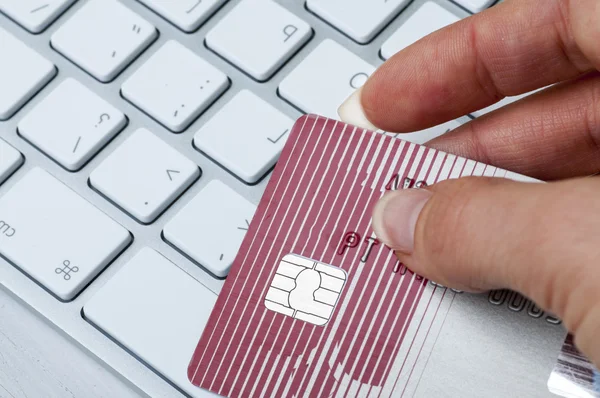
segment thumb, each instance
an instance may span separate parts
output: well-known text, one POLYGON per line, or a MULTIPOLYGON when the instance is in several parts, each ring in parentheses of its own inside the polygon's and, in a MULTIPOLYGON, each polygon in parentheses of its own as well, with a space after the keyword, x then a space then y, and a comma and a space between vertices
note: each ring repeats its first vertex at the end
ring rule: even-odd
POLYGON ((533 300, 541 307, 558 315, 573 334, 580 349, 600 366, 600 345, 595 337, 600 335, 600 200, 600 185, 596 178, 591 178, 544 184, 520 183, 497 178, 463 178, 441 182, 425 189, 413 189, 390 192, 383 197, 374 210, 373 225, 378 238, 398 252, 399 259, 410 269, 441 284, 469 291, 503 288, 519 291, 533 300))

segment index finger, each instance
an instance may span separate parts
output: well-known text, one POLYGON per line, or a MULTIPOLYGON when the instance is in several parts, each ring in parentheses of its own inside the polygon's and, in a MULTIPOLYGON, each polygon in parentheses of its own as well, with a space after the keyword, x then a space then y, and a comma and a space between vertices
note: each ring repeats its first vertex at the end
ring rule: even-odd
POLYGON ((597 0, 512 0, 500 4, 486 11, 453 24, 426 37, 396 54, 380 67, 357 93, 365 116, 375 126, 386 131, 409 132, 433 126, 488 106, 507 96, 520 94, 558 82, 574 78, 600 65, 600 48, 595 44, 600 37, 600 7, 597 0))

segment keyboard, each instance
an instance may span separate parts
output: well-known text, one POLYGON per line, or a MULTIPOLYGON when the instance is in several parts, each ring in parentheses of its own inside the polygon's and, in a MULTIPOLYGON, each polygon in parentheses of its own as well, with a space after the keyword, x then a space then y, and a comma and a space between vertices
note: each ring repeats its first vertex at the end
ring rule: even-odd
MULTIPOLYGON (((4 287, 146 395, 155 397, 181 394, 198 398, 212 395, 191 385, 187 378, 187 364, 237 252, 294 120, 306 112, 336 118, 336 108, 387 58, 431 32, 492 6, 495 0, 88 0, 0 0, 0 259, 0 279, 4 287)), ((401 136, 419 144, 494 109, 498 105, 430 129, 401 136)))

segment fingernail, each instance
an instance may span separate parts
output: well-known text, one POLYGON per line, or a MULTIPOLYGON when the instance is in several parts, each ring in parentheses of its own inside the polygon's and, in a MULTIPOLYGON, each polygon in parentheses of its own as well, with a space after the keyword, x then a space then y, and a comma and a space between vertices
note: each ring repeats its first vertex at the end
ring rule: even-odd
POLYGON ((354 92, 351 96, 346 99, 338 109, 338 115, 343 122, 367 129, 375 131, 379 129, 368 120, 363 109, 361 99, 362 87, 354 92))
POLYGON ((373 213, 372 225, 376 235, 379 240, 391 248, 406 254, 412 254, 414 247, 414 237, 417 221, 423 208, 432 195, 430 191, 422 189, 411 189, 407 190, 395 191, 385 194, 375 207, 373 213))

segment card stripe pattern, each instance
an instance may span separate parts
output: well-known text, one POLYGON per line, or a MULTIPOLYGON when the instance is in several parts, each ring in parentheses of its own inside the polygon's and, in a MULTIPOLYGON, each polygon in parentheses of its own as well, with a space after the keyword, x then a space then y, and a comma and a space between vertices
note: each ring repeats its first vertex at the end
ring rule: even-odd
MULTIPOLYGON (((356 351, 359 347, 356 343, 356 334, 354 339, 351 343, 351 346, 354 347, 349 353, 346 358, 347 361, 350 360, 350 363, 346 362, 342 365, 345 369, 346 366, 352 366, 349 374, 354 374, 357 365, 362 362, 357 362, 358 359, 363 359, 364 362, 367 359, 361 357, 361 353, 356 351)), ((424 179, 426 181, 431 184, 437 181, 437 177, 439 169, 439 164, 437 169, 435 167, 436 163, 432 163, 424 179), (433 173, 435 173, 436 178, 433 178, 433 181, 431 181, 429 176, 433 173)), ((334 395, 340 395, 340 391, 346 392, 346 389, 348 389, 348 394, 355 397, 358 392, 356 389, 357 384, 350 386, 347 382, 344 386, 339 386, 336 394, 334 391, 334 395)), ((445 157, 445 154, 428 151, 427 156, 431 158, 436 157, 436 159, 445 157)), ((363 340, 362 346, 360 346, 360 351, 363 350, 367 340, 363 340)), ((372 319, 372 323, 376 320, 377 312, 372 319)), ((371 330, 367 331, 367 335, 370 335, 370 331, 371 330)), ((378 285, 382 282, 379 280, 378 285)), ((371 322, 371 329, 373 325, 371 322)), ((425 163, 429 163, 426 160, 425 163)), ((361 378, 359 375, 359 381, 361 378)), ((363 315, 363 320, 365 317, 363 315)), ((380 274, 383 276, 384 274, 380 274)), ((385 297, 385 290, 384 295, 385 297)))
POLYGON ((558 356, 557 362, 548 381, 548 386, 551 392, 560 396, 571 398, 596 398, 600 397, 600 374, 588 358, 583 355, 575 345, 573 334, 568 334, 565 340, 558 356))
MULTIPOLYGON (((378 157, 382 156, 381 148, 382 144, 377 146, 378 147, 373 146, 374 139, 370 140, 367 146, 367 151, 364 153, 371 153, 371 151, 375 150, 374 155, 372 156, 378 157)), ((358 167, 360 168, 364 163, 367 158, 368 155, 362 154, 360 162, 358 167)), ((302 330, 298 332, 295 333, 302 335, 302 330)), ((301 329, 304 329, 304 325, 302 325, 301 329)), ((279 337, 279 341, 281 341, 282 337, 279 337)), ((358 154, 358 152, 355 152, 354 155, 358 154)))
MULTIPOLYGON (((331 352, 332 348, 335 350, 333 352, 347 349, 347 345, 341 345, 333 347, 331 341, 334 340, 341 340, 347 329, 343 328, 344 329, 338 329, 336 336, 330 336, 329 340, 322 349, 324 353, 327 352, 331 352)), ((316 383, 317 386, 326 387, 322 379, 327 379, 330 374, 333 367, 337 365, 336 360, 337 354, 331 356, 330 367, 327 373, 323 374, 321 378, 315 379, 313 376, 313 381, 309 385, 309 392, 316 383)), ((353 296, 354 300, 349 303, 350 308, 354 308, 353 312, 350 316, 350 320, 355 314, 358 309, 356 306, 356 301, 367 291, 372 291, 372 284, 367 283, 362 288, 362 293, 353 296)), ((379 199, 380 195, 380 191, 373 190, 372 192, 375 200, 379 199)), ((371 281, 375 267, 371 267, 371 272, 368 277, 371 281)), ((370 211, 365 217, 368 224, 370 221, 370 211)), ((340 378, 338 375, 336 385, 340 382, 340 378)), ((391 141, 395 144, 401 144, 397 141, 391 141)), ((357 259, 355 258, 351 263, 356 263, 357 259)), ((380 275, 384 275, 382 272, 380 275)), ((340 317, 340 323, 342 320, 340 317)), ((392 258, 390 257, 388 261, 392 258)))
MULTIPOLYGON (((379 195, 372 191, 365 190, 366 183, 361 184, 359 198, 365 198, 365 202, 356 201, 352 207, 351 214, 359 214, 359 219, 356 230, 366 235, 369 227, 370 218, 370 214, 367 209, 370 208, 374 200, 378 199, 379 195)), ((358 282, 363 271, 363 267, 359 266, 355 273, 354 285, 349 288, 349 290, 355 290, 358 282)), ((350 305, 355 303, 347 301, 353 296, 346 296, 346 301, 340 306, 340 315, 350 305)), ((320 346, 321 340, 316 344, 317 348, 316 352, 326 353, 331 345, 330 343, 324 348, 320 346)), ((383 160, 376 158, 377 163, 390 160, 390 152, 386 151, 383 160)), ((339 317, 334 321, 336 322, 334 328, 340 332, 339 325, 343 318, 339 317)), ((301 388, 306 378, 302 377, 299 384, 292 384, 296 389, 301 388)), ((351 261, 351 264, 357 264, 359 254, 357 251, 351 261)), ((346 223, 345 231, 351 226, 346 223)), ((398 142, 391 142, 392 145, 396 146, 398 142)), ((351 265, 349 273, 352 273, 353 269, 351 265)), ((344 256, 342 261, 347 261, 346 256, 344 256)), ((318 360, 321 364, 323 355, 318 360)), ((303 377, 310 373, 305 371, 303 377)), ((344 214, 343 208, 339 215, 344 214)), ((383 140, 379 143, 383 146, 383 140)), ((356 176, 360 175, 357 171, 356 176)), ((361 170, 359 165, 359 172, 361 170)))
POLYGON ((188 368, 188 375, 193 384, 228 397, 383 397, 411 395, 416 389, 456 292, 432 283, 411 272, 398 262, 392 251, 378 241, 371 227, 371 210, 391 183, 401 189, 418 184, 430 185, 442 180, 469 175, 506 176, 506 171, 314 115, 308 115, 299 119, 292 131, 247 234, 188 368), (340 268, 345 272, 346 280, 340 295, 329 296, 324 290, 317 298, 334 307, 329 321, 316 324, 295 318, 288 298, 300 266, 292 264, 303 258, 326 273, 329 265, 340 268))
MULTIPOLYGON (((303 185, 303 180, 306 174, 306 166, 302 171, 302 180, 295 186, 295 190, 288 181, 283 188, 284 189, 282 197, 278 202, 273 202, 276 207, 275 212, 267 229, 270 230, 274 220, 277 216, 282 217, 279 213, 280 209, 287 213, 291 207, 292 201, 299 187, 303 185), (287 203, 288 207, 284 209, 281 209, 281 205, 287 203), (290 188, 294 192, 287 192, 290 188)), ((217 361, 220 359, 219 366, 216 373, 206 373, 201 381, 202 385, 205 381, 205 379, 208 375, 210 384, 208 389, 212 389, 213 380, 210 380, 210 376, 216 376, 222 364, 228 349, 228 345, 221 346, 220 342, 224 334, 225 335, 230 335, 227 333, 223 333, 219 338, 219 342, 215 345, 221 349, 214 351, 208 363, 201 363, 196 370, 196 372, 202 367, 208 366, 216 357, 217 361)), ((229 327, 237 321, 234 330, 230 330, 231 335, 234 335, 240 325, 249 325, 249 322, 243 323, 241 320, 243 316, 247 313, 247 303, 242 307, 235 304, 233 306, 233 311, 230 312, 222 311, 223 312, 231 314, 225 325, 229 327)), ((319 123, 319 120, 313 120, 313 124, 310 128, 310 133, 308 134, 308 138, 305 142, 299 155, 299 159, 304 162, 304 164, 308 163, 308 159, 304 156, 309 152, 305 151, 307 145, 316 128, 317 130, 316 136, 320 128, 317 124, 319 123)), ((246 251, 250 258, 256 259, 255 252, 261 250, 266 241, 263 239, 259 239, 246 251), (260 245, 257 250, 255 247, 256 245, 260 245)), ((254 281, 251 291, 255 290, 262 276, 260 270, 254 281)), ((239 280, 243 282, 243 286, 241 286, 241 291, 244 291, 248 280, 252 283, 252 279, 242 277, 239 280)), ((296 172, 300 173, 300 170, 296 171, 301 162, 298 162, 292 165, 294 169, 290 171, 294 176, 296 172)), ((255 272, 257 266, 255 260, 250 267, 249 271, 250 273, 255 272)), ((266 234, 264 230, 254 236, 256 237, 266 234)), ((240 295, 235 296, 231 296, 236 298, 236 302, 239 301, 240 295)), ((325 123, 323 119, 320 124, 324 129, 325 123)), ((209 340, 208 347, 215 342, 209 340)), ((286 182, 286 180, 280 177, 280 181, 286 182)), ((236 286, 234 288, 236 292, 240 288, 236 286)), ((314 147, 313 150, 310 154, 311 157, 314 153, 314 147)), ((277 233, 281 230, 281 223, 277 233)), ((238 278, 235 277, 230 279, 238 280, 238 278)), ((225 363, 231 363, 229 360, 225 363)), ((263 311, 263 318, 265 314, 263 311)), ((201 360, 206 358, 200 358, 201 360)))
MULTIPOLYGON (((322 250, 323 234, 325 227, 325 223, 329 220, 333 220, 332 215, 342 191, 342 187, 348 183, 348 177, 352 175, 351 168, 356 158, 357 152, 354 152, 350 159, 349 158, 345 156, 350 148, 355 149, 352 145, 353 140, 348 140, 342 159, 349 159, 349 163, 341 163, 340 159, 336 159, 338 166, 338 170, 345 170, 345 174, 341 183, 336 186, 335 195, 335 199, 331 200, 331 195, 334 184, 329 184, 326 200, 323 201, 311 230, 318 224, 323 226, 320 231, 316 242, 311 242, 314 248, 311 252, 310 257, 312 258, 316 250, 322 250), (323 212, 328 208, 330 209, 327 213, 323 212)), ((307 356, 304 352, 299 358, 293 369, 286 369, 286 373, 282 373, 276 384, 271 391, 269 385, 265 396, 272 396, 274 390, 279 394, 287 394, 291 386, 290 372, 298 368, 301 360, 307 356), (285 386, 280 385, 283 378, 289 380, 285 386), (285 390, 280 390, 280 387, 285 390)), ((303 324, 300 333, 300 340, 304 341, 306 334, 305 328, 303 324)), ((358 142, 358 147, 362 146, 365 135, 363 131, 358 142)), ((298 341, 297 339, 291 351, 296 352, 298 341)), ((303 251, 307 249, 310 239, 308 239, 303 247, 303 251)), ((357 133, 355 128, 352 135, 357 133)), ((368 147, 369 149, 372 143, 369 143, 368 147)))
MULTIPOLYGON (((304 209, 301 211, 297 211, 292 220, 292 226, 297 219, 303 226, 307 218, 311 207, 309 203, 307 203, 306 197, 306 193, 314 187, 319 184, 320 176, 322 176, 327 163, 324 156, 327 151, 315 151, 319 156, 318 161, 315 162, 317 166, 315 172, 310 175, 307 188, 299 201, 298 209, 304 209), (298 217, 302 217, 299 220, 298 217)), ((267 328, 265 322, 259 325, 264 327, 262 335, 266 338, 269 334, 271 328, 267 328)), ((290 237, 290 235, 293 231, 293 228, 289 228, 286 232, 283 243, 285 244, 290 237)), ((330 135, 329 138, 325 144, 325 147, 332 142, 331 140, 334 136, 338 141, 342 138, 334 135, 330 135)), ((280 250, 271 261, 277 261, 277 258, 283 254, 280 247, 280 250)), ((269 313, 267 318, 273 321, 274 314, 269 313)), ((246 390, 242 389, 241 394, 243 395, 246 390)), ((258 376, 259 380, 261 375, 259 371, 258 376)), ((241 344, 246 344, 243 340, 241 344)), ((308 167, 306 171, 310 171, 308 167)), ((252 342, 247 343, 252 345, 252 342)), ((341 132, 337 134, 344 134, 341 132)), ((333 128, 335 132, 335 126, 333 128)), ((304 228, 300 228, 301 231, 304 228)))
MULTIPOLYGON (((215 346, 220 345, 223 334, 215 335, 216 329, 211 329, 207 328, 207 330, 212 330, 209 335, 203 334, 202 338, 208 340, 206 345, 204 345, 204 350, 199 344, 188 368, 188 378, 195 384, 203 384, 206 374, 201 375, 201 380, 196 379, 200 370, 207 367, 205 360, 211 353, 207 352, 209 347, 213 349, 215 343, 213 337, 219 339, 215 346)), ((225 324, 228 324, 233 319, 233 312, 225 313, 225 309, 230 305, 236 308, 241 296, 227 295, 224 303, 220 306, 221 310, 218 311, 219 305, 216 306, 211 315, 209 322, 216 324, 220 324, 226 318, 225 324)), ((228 282, 233 280, 231 288, 234 292, 245 289, 248 279, 234 277, 240 273, 240 267, 233 267, 230 272, 228 282)), ((273 221, 272 217, 268 226, 263 224, 267 219, 264 217, 257 217, 258 223, 258 232, 254 233, 250 245, 251 247, 255 244, 257 237, 264 233, 264 229, 272 227, 273 221)), ((272 191, 278 191, 280 184, 284 188, 285 181, 282 177, 276 180, 275 187, 272 183, 266 188, 265 196, 272 191)), ((294 172, 297 165, 289 161, 280 161, 279 165, 283 164, 283 169, 282 174, 289 173, 292 167, 294 172)), ((288 146, 291 144, 294 148, 299 141, 300 135, 296 135, 288 139, 288 146)), ((263 211, 268 212, 273 210, 271 205, 275 206, 279 203, 270 200, 263 211)), ((303 130, 308 120, 305 118, 302 123, 301 131, 303 130)), ((249 253, 248 249, 242 263, 247 261, 249 253)), ((212 352, 209 362, 213 361, 216 352, 212 352)), ((246 239, 241 245, 246 247, 246 239)), ((254 221, 250 229, 254 229, 254 221)), ((286 191, 289 185, 289 183, 285 187, 286 191)))
MULTIPOLYGON (((299 217, 306 213, 298 211, 291 213, 289 211, 296 208, 302 209, 308 192, 316 182, 316 176, 323 172, 326 163, 323 162, 323 154, 328 151, 331 152, 333 148, 329 146, 332 141, 333 135, 324 135, 323 133, 328 123, 323 121, 317 141, 317 146, 325 141, 323 151, 319 152, 313 150, 305 164, 316 164, 316 169, 314 173, 305 166, 302 174, 303 178, 297 188, 289 206, 286 210, 283 216, 284 223, 280 224, 280 228, 276 231, 276 237, 272 242, 266 254, 266 262, 277 263, 282 254, 281 250, 274 252, 275 243, 282 232, 282 228, 286 223, 288 226, 283 235, 283 242, 286 242, 292 230, 291 226, 295 224, 299 217), (313 158, 315 158, 315 163, 311 163, 313 158), (306 180, 306 185, 302 184, 306 180), (303 187, 300 191, 297 189, 303 187)), ((246 350, 245 355, 241 362, 242 366, 233 378, 232 385, 235 385, 239 380, 238 374, 246 368, 247 375, 251 373, 257 362, 265 364, 269 362, 265 356, 270 354, 258 352, 258 355, 252 355, 253 360, 248 368, 249 361, 247 359, 251 352, 247 347, 251 346, 257 336, 266 337, 268 334, 267 323, 273 321, 274 317, 273 313, 264 311, 264 308, 258 306, 254 308, 253 316, 256 311, 262 310, 263 314, 259 323, 252 325, 251 321, 246 324, 246 329, 243 334, 237 335, 241 343, 237 348, 244 347, 246 350), (251 324, 254 333, 248 334, 251 324)), ((243 396, 248 378, 244 378, 241 387, 240 395, 243 396)), ((225 383, 232 376, 228 370, 224 377, 225 383)), ((267 279, 271 279, 273 275, 269 275, 267 279)), ((265 286, 261 289, 264 291, 268 286, 265 286)), ((234 362, 229 362, 231 368, 234 362)), ((259 350, 264 346, 260 345, 259 350)), ((318 124, 317 120, 314 124, 318 124)))

